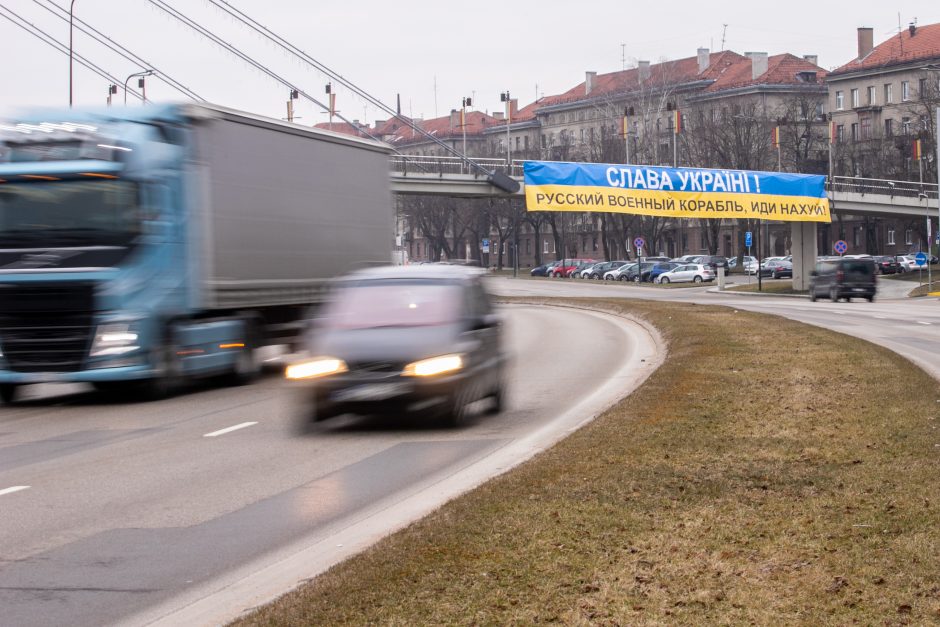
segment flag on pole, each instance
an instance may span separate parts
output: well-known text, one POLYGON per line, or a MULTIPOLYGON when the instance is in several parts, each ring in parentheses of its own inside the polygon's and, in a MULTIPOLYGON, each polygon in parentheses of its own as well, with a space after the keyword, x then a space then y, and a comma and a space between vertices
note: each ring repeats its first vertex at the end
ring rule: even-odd
POLYGON ((331 116, 335 115, 336 111, 336 93, 329 93, 330 111, 331 116))
POLYGON ((777 149, 780 145, 780 126, 772 128, 772 146, 777 149))
POLYGON ((677 108, 674 112, 674 133, 679 134, 682 130, 682 116, 680 111, 677 108))
POLYGON ((919 139, 913 141, 912 148, 912 160, 918 160, 922 159, 922 141, 919 139))
POLYGON ((460 128, 466 127, 465 126, 465 110, 466 109, 462 108, 460 114, 460 128))
POLYGON ((837 143, 837 130, 836 123, 830 120, 829 125, 829 141, 831 145, 837 143))
POLYGON ((623 137, 627 137, 628 135, 628 128, 629 130, 628 121, 628 116, 624 115, 623 120, 622 131, 623 137))

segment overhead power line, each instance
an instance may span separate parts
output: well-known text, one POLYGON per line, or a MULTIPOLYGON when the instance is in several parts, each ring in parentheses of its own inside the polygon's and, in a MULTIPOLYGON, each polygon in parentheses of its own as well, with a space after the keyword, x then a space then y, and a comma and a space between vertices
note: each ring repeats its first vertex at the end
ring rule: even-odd
POLYGON ((225 0, 207 0, 213 5, 267 39, 319 71, 392 117, 402 122, 418 133, 430 140, 478 171, 492 176, 494 174, 468 157, 463 153, 431 134, 408 118, 400 115, 396 110, 377 99, 338 73, 321 63, 299 48, 275 33, 232 5, 225 0))
MULTIPOLYGON (((69 52, 68 46, 60 42, 50 35, 0 3, 0 15, 18 27, 68 56, 69 52)), ((72 50, 72 57, 80 64, 106 80, 111 84, 118 85, 123 82, 86 58, 72 50)), ((129 88, 129 92, 142 101, 144 100, 143 94, 129 88)))
MULTIPOLYGON (((201 101, 205 99, 155 66, 105 35, 80 18, 73 15, 72 17, 77 29, 125 59, 144 68, 153 70, 154 76, 192 100, 201 101)), ((65 22, 69 22, 69 11, 50 0, 33 0, 33 2, 65 22)))
MULTIPOLYGON (((304 98, 327 110, 326 105, 290 81, 254 59, 238 48, 215 34, 161 0, 147 0, 154 6, 204 36, 261 72, 297 93, 304 98)), ((335 115, 348 124, 374 140, 381 141, 366 130, 356 127, 354 123, 343 116, 336 113, 335 115)))

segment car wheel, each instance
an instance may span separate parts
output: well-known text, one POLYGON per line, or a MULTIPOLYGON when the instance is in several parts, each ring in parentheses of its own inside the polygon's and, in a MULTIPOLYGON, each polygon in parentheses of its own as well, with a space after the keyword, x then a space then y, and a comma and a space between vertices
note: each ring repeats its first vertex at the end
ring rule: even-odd
POLYGON ((492 402, 487 412, 492 415, 501 413, 505 407, 505 390, 502 383, 498 383, 495 389, 491 394, 492 402))
POLYGON ((634 278, 634 283, 639 284, 641 283, 641 278, 639 275, 634 278))
POLYGON ((830 288, 829 296, 831 301, 835 303, 839 301, 839 296, 838 289, 834 286, 830 288))
POLYGON ((618 279, 623 282, 625 282, 628 280, 626 276, 625 275, 621 275, 618 279))
POLYGON ((0 384, 0 399, 5 404, 12 405, 10 404, 15 404, 19 386, 15 384, 0 384))
POLYGON ((874 296, 872 295, 868 296, 866 296, 867 301, 870 303, 872 303, 874 299, 874 296))
POLYGON ((701 283, 703 282, 703 278, 700 276, 695 276, 693 280, 694 283, 701 283))
POLYGON ((811 288, 810 287, 809 294, 809 298, 811 302, 815 302, 817 301, 817 297, 815 291, 811 288))
POLYGON ((671 282, 670 281, 669 277, 662 276, 664 277, 660 277, 660 283, 663 284, 668 284, 671 282))
POLYGON ((441 426, 447 428, 453 428, 459 426, 464 420, 467 414, 468 399, 467 394, 469 387, 465 385, 458 388, 447 401, 445 404, 438 421, 441 426))

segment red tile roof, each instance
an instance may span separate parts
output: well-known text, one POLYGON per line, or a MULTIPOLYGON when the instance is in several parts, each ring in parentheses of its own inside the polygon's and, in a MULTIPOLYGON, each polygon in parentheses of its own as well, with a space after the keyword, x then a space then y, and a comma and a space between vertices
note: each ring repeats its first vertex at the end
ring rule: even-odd
MULTIPOLYGON (((451 115, 427 120, 416 121, 418 126, 438 139, 456 137, 462 137, 465 131, 460 126, 458 112, 452 121, 451 115)), ((467 111, 465 116, 466 134, 469 136, 481 134, 483 130, 503 123, 503 121, 479 111, 467 111)), ((392 133, 383 133, 387 142, 394 144, 404 142, 428 141, 427 137, 405 125, 398 122, 399 128, 392 133)))
POLYGON ((752 78, 752 62, 750 58, 744 57, 737 59, 718 75, 715 82, 707 88, 706 92, 711 93, 750 86, 765 85, 796 85, 808 83, 799 74, 813 72, 815 76, 815 81, 821 85, 827 73, 824 69, 804 59, 788 53, 768 57, 768 70, 756 78, 752 78))
POLYGON ((834 70, 831 75, 841 74, 880 67, 898 65, 923 60, 940 59, 940 24, 931 24, 916 27, 915 34, 911 36, 910 31, 906 29, 875 47, 872 51, 861 60, 855 59, 834 70))
POLYGON ((344 122, 325 122, 314 125, 314 128, 322 130, 328 130, 333 132, 361 137, 365 137, 366 136, 359 128, 344 122))

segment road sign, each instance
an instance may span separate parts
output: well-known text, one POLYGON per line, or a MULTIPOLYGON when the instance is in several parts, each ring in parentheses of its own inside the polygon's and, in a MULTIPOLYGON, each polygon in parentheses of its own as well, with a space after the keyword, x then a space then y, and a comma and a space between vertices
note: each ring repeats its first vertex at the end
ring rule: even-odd
POLYGON ((920 252, 915 255, 915 261, 918 266, 924 266, 927 262, 927 257, 924 252, 920 252))
POLYGON ((483 239, 482 242, 482 252, 485 253, 489 253, 490 251, 490 240, 488 239, 483 239))
POLYGON ((841 255, 845 253, 848 247, 847 243, 843 240, 839 240, 834 243, 833 248, 835 252, 841 255))
POLYGON ((752 246, 752 232, 749 231, 745 233, 745 246, 749 248, 752 246))
POLYGON ((641 237, 636 237, 638 238, 635 238, 633 243, 637 249, 641 249, 644 248, 645 244, 645 240, 641 237))

